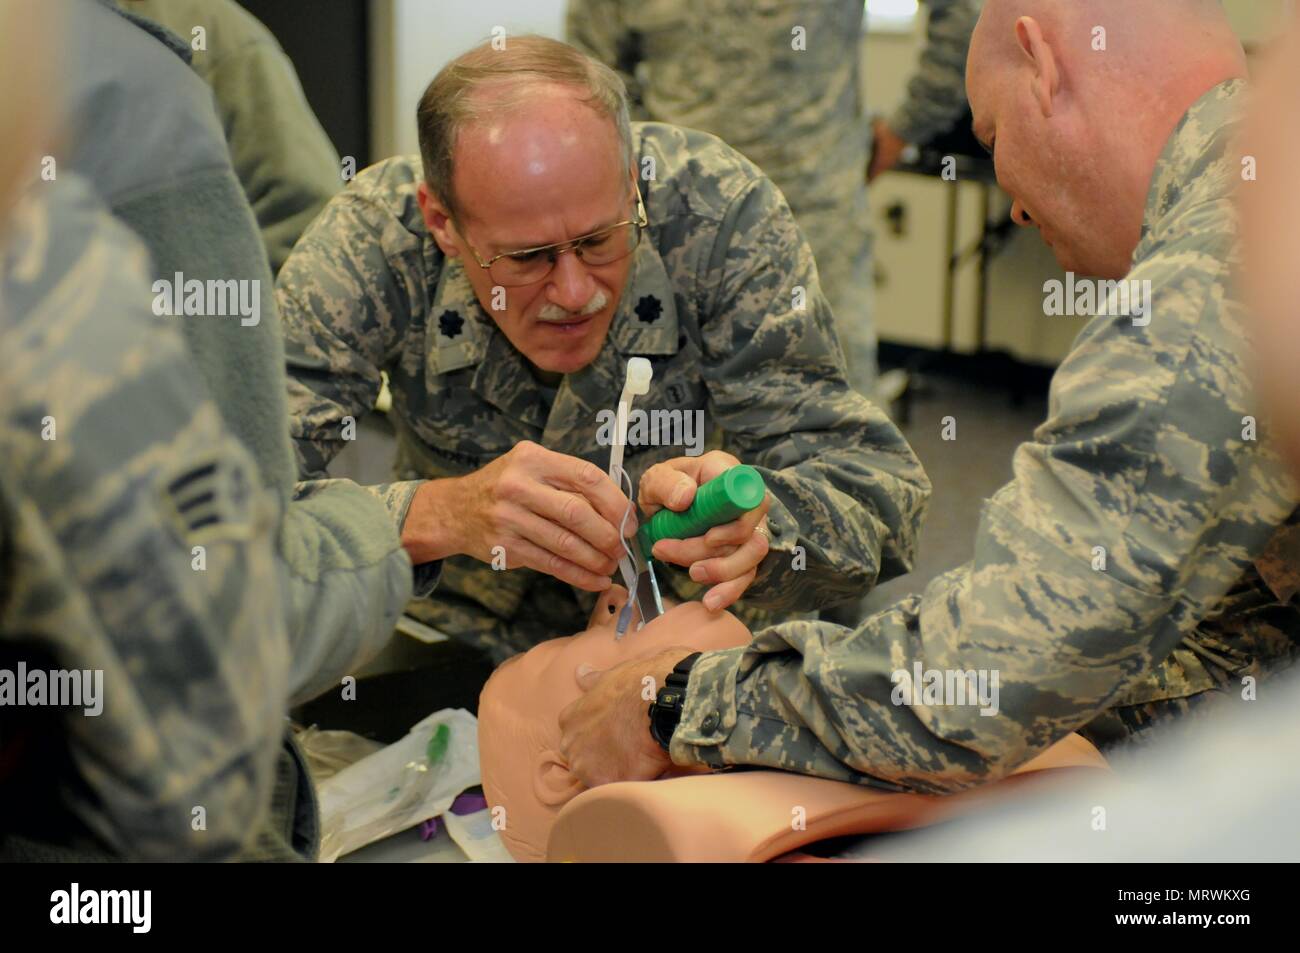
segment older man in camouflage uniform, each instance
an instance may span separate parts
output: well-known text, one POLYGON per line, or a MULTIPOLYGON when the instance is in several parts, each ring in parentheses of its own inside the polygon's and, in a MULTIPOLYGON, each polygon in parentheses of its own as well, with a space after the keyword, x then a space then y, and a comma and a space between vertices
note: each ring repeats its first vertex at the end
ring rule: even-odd
MULTIPOLYGON (((1149 308, 1099 310, 1054 377, 1049 418, 1014 456, 1014 478, 986 504, 972 560, 852 630, 799 621, 762 630, 749 646, 695 659, 669 752, 678 764, 755 764, 897 789, 948 792, 1002 776, 1075 729, 1101 744, 1142 736, 1153 722, 1252 698, 1255 681, 1293 661, 1300 649, 1300 612, 1269 558, 1296 511, 1297 492, 1263 434, 1256 440, 1248 344, 1230 281, 1236 239, 1231 193, 1241 167, 1228 146, 1243 91, 1245 56, 1214 0, 1098 1, 1083 7, 1060 0, 988 0, 973 42, 968 77, 978 136, 990 146, 1018 223, 1038 226, 1066 269, 1149 284, 1149 308), (996 703, 943 693, 966 673, 1000 679, 996 703), (1107 31, 1108 52, 1092 51, 1098 24, 1107 31)), ((644 775, 633 764, 661 771, 670 758, 649 735, 641 678, 663 679, 690 650, 680 649, 605 672, 561 718, 569 765, 589 784, 644 775)))
MULTIPOLYGON (((860 68, 863 14, 862 0, 819 0, 813 3, 736 2, 732 0, 570 0, 566 35, 575 45, 618 70, 627 85, 635 117, 712 132, 755 162, 780 187, 813 251, 824 290, 846 353, 852 384, 864 394, 873 394, 877 346, 872 313, 871 225, 865 183, 872 129, 862 114, 860 68)), ((979 9, 974 0, 934 0, 931 30, 918 72, 899 116, 907 116, 906 135, 928 138, 951 125, 965 109, 963 74, 966 47, 979 9)))
POLYGON ((598 591, 609 585, 628 501, 602 472, 610 458, 599 417, 617 403, 629 357, 648 357, 656 368, 650 392, 637 406, 699 427, 701 457, 664 432, 628 441, 626 463, 644 508, 688 506, 697 485, 737 461, 758 466, 770 489, 766 530, 760 510, 695 540, 659 542, 655 554, 692 572, 668 574, 667 581, 684 596, 709 583, 706 604, 721 608, 749 589, 741 612, 809 610, 853 596, 908 568, 929 483, 904 439, 883 414, 850 388, 811 254, 778 190, 750 162, 712 136, 658 124, 629 124, 620 82, 610 70, 556 41, 525 37, 471 51, 436 77, 420 106, 423 165, 415 157, 385 160, 357 177, 306 233, 278 278, 277 293, 286 328, 293 430, 304 475, 319 475, 379 392, 381 371, 388 372, 401 454, 399 482, 382 489, 425 584, 441 568, 439 590, 418 612, 436 628, 487 647, 497 658, 582 627, 588 610, 571 587, 598 591), (441 116, 461 107, 471 117, 453 136, 441 116), (620 234, 617 255, 604 254, 613 232, 620 234))

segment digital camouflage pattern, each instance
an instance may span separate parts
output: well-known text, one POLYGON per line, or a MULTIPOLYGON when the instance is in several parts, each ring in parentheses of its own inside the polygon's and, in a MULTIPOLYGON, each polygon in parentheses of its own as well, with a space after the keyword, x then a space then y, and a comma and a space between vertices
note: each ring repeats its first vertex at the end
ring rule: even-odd
POLYGON ((218 408, 199 388, 180 333, 149 310, 148 260, 138 239, 109 216, 88 188, 69 171, 54 182, 38 183, 18 211, 0 272, 0 654, 0 666, 103 670, 102 713, 92 717, 79 708, 0 708, 6 814, 0 822, 0 856, 23 851, 17 841, 41 841, 45 860, 55 847, 136 859, 226 859, 234 856, 267 813, 284 722, 289 666, 285 614, 275 573, 276 498, 262 487, 253 458, 225 429, 218 408), (204 808, 206 829, 194 830, 194 807, 204 808), (202 547, 204 564, 197 569, 195 547, 202 547))
MULTIPOLYGON (((930 483, 900 432, 879 409, 851 390, 812 258, 778 189, 749 162, 711 135, 639 122, 633 128, 639 170, 653 160, 655 178, 641 182, 649 221, 604 347, 592 365, 566 377, 552 397, 476 300, 459 260, 446 260, 427 231, 415 199, 421 164, 415 156, 386 160, 359 174, 304 234, 276 284, 289 361, 291 426, 303 475, 318 476, 344 444, 344 417, 360 418, 371 409, 387 371, 400 450, 398 483, 374 489, 401 522, 419 479, 458 476, 480 468, 525 439, 607 468, 610 448, 598 444, 599 413, 616 405, 630 356, 647 356, 656 368, 650 393, 636 408, 664 413, 703 412, 707 449, 721 448, 760 469, 772 493, 772 546, 740 610, 751 623, 839 602, 909 568, 930 483)), ((498 571, 466 556, 445 560, 435 597, 412 610, 440 630, 486 647, 499 660, 551 637, 583 630, 592 599, 531 570, 498 571)), ((651 464, 685 455, 678 445, 628 445, 625 463, 634 483, 651 464)), ((682 597, 698 592, 683 571, 666 574, 682 597)))
POLYGON ((229 313, 175 317, 199 382, 215 402, 229 431, 250 451, 263 482, 283 503, 277 535, 277 565, 289 623, 291 658, 289 703, 302 702, 336 686, 385 645, 412 590, 411 565, 386 510, 366 491, 345 479, 296 484, 296 462, 287 429, 283 344, 270 270, 253 213, 237 178, 210 89, 187 64, 191 48, 168 30, 107 1, 75 4, 58 39, 64 63, 61 85, 68 127, 67 148, 59 164, 85 178, 115 217, 139 236, 149 252, 153 278, 172 284, 178 272, 188 281, 246 282, 260 304, 260 320, 251 326, 229 313))
POLYGON ((1259 679, 1293 661, 1300 649, 1300 606, 1277 595, 1254 564, 1285 533, 1297 504, 1296 490, 1264 436, 1248 440, 1243 419, 1254 414, 1249 349, 1241 307, 1230 284, 1236 248, 1231 191, 1240 166, 1226 148, 1245 84, 1235 80, 1209 91, 1180 122, 1158 162, 1130 278, 1152 282, 1152 312, 1145 328, 1128 317, 1094 317, 1052 380, 1049 418, 1014 455, 1014 478, 985 505, 972 560, 853 629, 799 620, 760 631, 750 647, 703 655, 695 666, 671 753, 678 763, 761 765, 892 788, 944 792, 998 778, 1077 728, 1103 745, 1193 709, 1210 693, 1242 693, 1245 675, 1259 679), (892 672, 922 670, 999 672, 1000 712, 982 717, 977 706, 892 703, 892 672))
POLYGON ((949 130, 963 114, 968 105, 965 87, 965 70, 971 38, 983 7, 983 0, 926 0, 929 11, 925 42, 918 65, 908 83, 905 99, 888 118, 888 125, 898 136, 909 143, 922 144, 949 130))

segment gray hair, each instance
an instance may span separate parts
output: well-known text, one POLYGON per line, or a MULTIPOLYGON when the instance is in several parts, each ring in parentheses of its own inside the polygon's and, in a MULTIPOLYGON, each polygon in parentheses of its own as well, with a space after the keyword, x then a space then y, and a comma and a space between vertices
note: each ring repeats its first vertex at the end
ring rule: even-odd
POLYGON ((458 135, 465 124, 527 104, 532 90, 543 84, 560 84, 585 90, 584 103, 613 122, 621 139, 624 167, 632 166, 633 150, 627 94, 624 82, 616 72, 570 45, 540 35, 511 36, 500 49, 496 40, 483 43, 450 62, 433 79, 422 96, 417 109, 418 135, 426 184, 449 210, 457 208, 453 193, 454 151, 458 135), (495 94, 489 98, 476 94, 489 89, 495 94))

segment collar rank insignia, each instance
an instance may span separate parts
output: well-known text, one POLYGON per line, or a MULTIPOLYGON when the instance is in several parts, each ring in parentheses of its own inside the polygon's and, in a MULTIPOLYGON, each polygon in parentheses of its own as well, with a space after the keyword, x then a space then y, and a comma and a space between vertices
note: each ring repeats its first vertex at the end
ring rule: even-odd
POLYGON ((442 313, 438 320, 439 332, 448 339, 456 338, 461 332, 464 326, 464 319, 454 310, 447 310, 442 313))
POLYGON ((654 295, 644 295, 639 301, 635 309, 635 313, 640 321, 647 324, 651 324, 658 320, 663 310, 661 302, 654 295))

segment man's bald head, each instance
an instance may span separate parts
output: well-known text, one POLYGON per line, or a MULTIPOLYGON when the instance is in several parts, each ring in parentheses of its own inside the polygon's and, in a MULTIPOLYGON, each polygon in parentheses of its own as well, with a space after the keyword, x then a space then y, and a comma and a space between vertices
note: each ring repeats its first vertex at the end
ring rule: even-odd
POLYGON ((977 136, 994 150, 1000 183, 1014 198, 1012 217, 1021 224, 1038 226, 1064 269, 1116 279, 1126 273, 1139 237, 1147 193, 1155 163, 1177 122, 1194 102, 1219 83, 1246 74, 1244 54, 1217 0, 987 0, 971 45, 966 75, 977 136))

